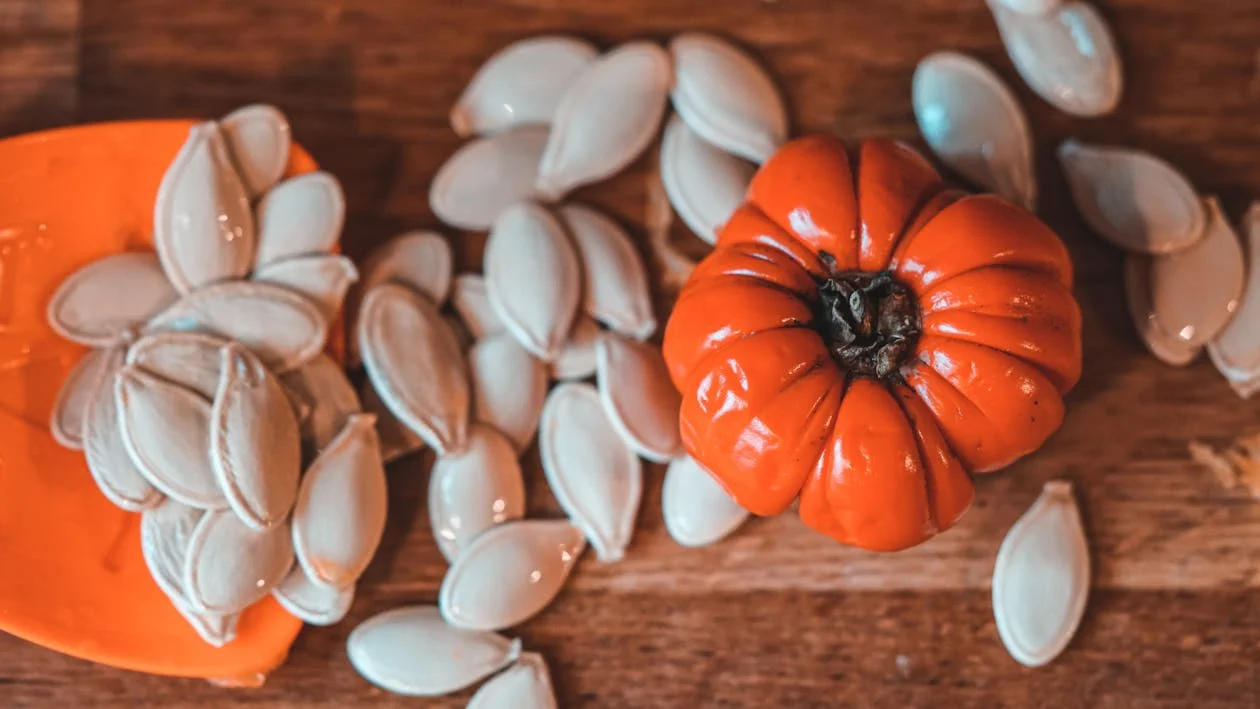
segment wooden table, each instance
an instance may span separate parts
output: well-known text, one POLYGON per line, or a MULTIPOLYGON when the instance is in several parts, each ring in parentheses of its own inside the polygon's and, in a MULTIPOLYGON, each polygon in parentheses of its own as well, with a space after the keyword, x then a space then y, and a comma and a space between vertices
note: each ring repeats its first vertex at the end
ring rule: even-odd
MULTIPOLYGON (((981 57, 1007 78, 1027 109, 1037 136, 1042 216, 1064 236, 1075 258, 1085 319, 1085 376, 1071 396, 1067 424, 1038 455, 980 483, 976 507, 957 529, 915 550, 887 557, 840 548, 788 517, 755 520, 712 549, 684 550, 667 538, 659 512, 661 469, 652 467, 634 543, 625 562, 601 567, 589 554, 556 604, 518 630, 527 647, 546 654, 563 707, 736 706, 1260 707, 1260 503, 1225 489, 1187 458, 1188 441, 1220 442, 1260 428, 1255 404, 1238 400, 1205 359, 1178 371, 1148 357, 1134 335, 1121 297, 1120 254, 1086 232, 1068 200, 1052 151, 1066 136, 1150 148, 1183 168, 1203 192, 1217 194, 1235 219, 1260 192, 1260 6, 1253 0, 1110 0, 1104 3, 1126 62, 1127 93, 1117 114, 1100 120, 1074 120, 1038 100, 1013 73, 982 0, 784 0, 565 2, 558 0, 370 0, 202 0, 189 4, 151 0, 0 0, 0 135, 81 122, 153 116, 212 116, 251 101, 271 101, 289 114, 297 137, 344 183, 350 206, 344 245, 356 257, 403 228, 439 226, 427 205, 428 181, 457 144, 445 113, 481 60, 512 39, 547 31, 575 32, 607 45, 634 38, 665 39, 682 29, 714 30, 750 46, 773 68, 789 98, 795 132, 829 130, 851 139, 878 134, 918 141, 908 94, 913 67, 929 51, 955 48, 981 57), (1006 656, 994 629, 988 587, 996 546, 1047 478, 1075 480, 1094 550, 1094 589, 1083 627, 1065 654, 1049 667, 1028 671, 1006 656)), ((430 537, 423 497, 431 457, 424 455, 391 466, 388 536, 345 623, 302 632, 287 663, 260 690, 227 691, 196 681, 149 677, 92 665, 0 636, 0 707, 347 707, 462 706, 469 693, 432 703, 388 695, 358 677, 345 659, 345 636, 361 619, 404 603, 433 603, 445 566, 430 537)), ((640 160, 631 171, 581 194, 641 233, 650 160, 640 160)), ((531 515, 558 514, 531 450, 527 455, 531 515)), ((451 234, 460 269, 477 269, 483 236, 451 234)), ((704 247, 678 225, 674 238, 697 255, 704 247)))

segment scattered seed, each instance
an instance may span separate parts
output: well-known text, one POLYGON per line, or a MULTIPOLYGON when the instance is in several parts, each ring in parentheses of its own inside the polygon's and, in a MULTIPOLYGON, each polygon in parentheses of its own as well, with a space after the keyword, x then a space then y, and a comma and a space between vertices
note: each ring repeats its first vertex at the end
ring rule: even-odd
POLYGON ((576 76, 599 52, 588 42, 569 36, 549 35, 524 39, 508 45, 489 58, 477 72, 450 113, 450 123, 456 134, 465 137, 476 134, 494 134, 524 125, 549 125, 562 95, 576 76))
POLYGON ((1111 113, 1119 103, 1123 87, 1121 66, 1112 33, 1105 20, 1091 4, 1084 2, 1069 2, 1056 9, 1051 7, 1053 0, 1017 0, 1026 9, 1042 9, 1042 13, 1020 12, 1007 6, 1014 4, 1014 0, 988 0, 1003 42, 1015 67, 1029 86, 1047 102, 1068 113, 1084 117, 1095 117, 1111 113))
POLYGON ((596 344, 597 374, 600 400, 609 422, 630 448, 640 455, 654 462, 663 463, 681 455, 683 451, 678 422, 681 398, 671 381, 666 365, 657 347, 633 341, 612 333, 602 333, 596 344))
POLYGON ((583 301, 586 310, 591 316, 617 331, 638 339, 645 339, 655 332, 656 327, 647 275, 643 263, 630 238, 618 224, 597 210, 580 204, 570 203, 559 208, 558 213, 576 246, 582 266, 584 290, 583 301))
POLYGON ((1031 210, 1035 208, 1037 188, 1033 163, 1032 133, 1018 100, 997 74, 974 58, 954 52, 938 52, 922 60, 916 69, 913 82, 913 106, 920 132, 936 157, 969 180, 1031 210))
POLYGON ((471 377, 473 419, 489 424, 508 437, 518 454, 528 447, 536 432, 548 386, 548 370, 546 365, 527 351, 510 334, 503 333, 479 340, 469 351, 468 360, 471 377))
POLYGON ((487 425, 478 423, 471 427, 468 449, 458 455, 440 457, 431 470, 428 500, 430 523, 439 548, 448 561, 453 563, 474 539, 492 526, 524 517, 525 493, 522 472, 511 442, 498 431, 487 425))
POLYGON ((464 273, 454 279, 453 291, 451 295, 451 304, 474 339, 479 339, 505 331, 503 324, 498 318, 490 305, 484 278, 480 274, 464 273))
POLYGON ((565 383, 556 387, 547 399, 539 429, 539 447, 543 470, 552 492, 573 523, 587 537, 601 562, 613 562, 622 559, 632 535, 642 492, 642 474, 640 461, 622 439, 605 414, 595 389, 588 384, 565 383))
POLYGON ((1090 227, 1102 237, 1122 249, 1150 254, 1167 254, 1187 248, 1202 238, 1208 215, 1196 190, 1184 176, 1165 161, 1146 153, 1122 148, 1091 146, 1069 139, 1060 145, 1058 155, 1076 207, 1090 227))
POLYGON ((468 630, 493 630, 517 625, 534 616, 552 602, 562 588, 585 545, 581 531, 565 520, 519 520, 494 526, 476 538, 446 573, 439 594, 439 607, 443 618, 452 626, 468 630))
POLYGON ((550 364, 550 375, 552 379, 566 381, 584 379, 594 375, 596 371, 596 363, 595 344, 601 331, 596 322, 586 314, 579 314, 575 320, 567 339, 554 360, 550 364))
POLYGON ((549 212, 536 204, 520 203, 506 210, 495 223, 487 242, 484 255, 485 283, 489 302, 496 316, 526 349, 547 361, 554 359, 571 326, 581 298, 582 280, 579 258, 561 223, 549 212))
POLYGON ((660 163, 661 180, 671 205, 691 231, 708 243, 716 244, 718 232, 744 200, 747 189, 755 170, 753 165, 712 145, 703 139, 676 115, 668 121, 661 148, 660 163))
POLYGON ((516 663, 490 680, 479 689, 467 705, 468 709, 556 709, 557 705, 548 667, 540 654, 527 652, 522 654, 516 663))
POLYGON ((408 696, 437 696, 461 690, 497 672, 517 659, 521 651, 520 641, 507 639, 495 633, 463 630, 448 625, 434 606, 407 606, 378 614, 356 627, 347 640, 347 656, 358 673, 372 683, 388 691, 408 696))
POLYGON ((998 633, 1013 658, 1029 667, 1041 666, 1051 661, 1063 651, 1075 633, 1084 612, 1090 584, 1089 551, 1070 482, 1055 480, 1047 483, 1040 497, 1007 534, 999 550, 993 574, 992 599, 998 633))
POLYGON ((787 116, 783 101, 767 71, 744 51, 715 36, 698 33, 685 33, 674 38, 670 43, 675 75, 671 99, 675 109, 691 128, 706 141, 725 151, 760 164, 769 158, 787 138, 787 116))
POLYGON ((657 131, 673 79, 669 55, 658 45, 647 42, 630 42, 588 63, 572 80, 556 108, 550 135, 538 166, 535 188, 540 198, 555 200, 577 187, 602 180, 620 171, 647 149, 657 131))
POLYGON ((533 196, 535 179, 548 135, 546 128, 525 127, 474 140, 464 145, 442 165, 430 186, 429 203, 435 215, 443 222, 453 227, 470 230, 485 230, 490 228, 501 213, 512 204, 533 196))
POLYGON ((387 283, 375 287, 365 295, 358 322, 358 338, 367 373, 381 399, 395 416, 409 427, 439 453, 456 452, 465 446, 471 401, 467 367, 454 335, 431 302, 401 286, 387 283))
POLYGON ((672 538, 684 547, 699 547, 714 544, 727 536, 744 523, 750 514, 730 497, 711 474, 687 455, 670 462, 666 471, 662 491, 662 510, 665 527, 672 538))

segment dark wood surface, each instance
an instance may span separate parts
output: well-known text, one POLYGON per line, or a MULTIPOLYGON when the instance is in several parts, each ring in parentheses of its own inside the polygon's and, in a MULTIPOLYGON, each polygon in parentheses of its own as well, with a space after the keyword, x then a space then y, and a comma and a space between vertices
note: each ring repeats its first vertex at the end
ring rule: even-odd
MULTIPOLYGON (((879 134, 918 141, 908 98, 914 63, 936 49, 957 49, 977 54, 1011 82, 1036 130, 1043 218, 1062 233, 1075 257, 1086 326, 1086 376, 1070 398, 1068 422, 1040 454, 980 483, 977 506, 957 529, 916 550, 888 557, 843 549, 809 532, 790 517, 754 521, 714 548, 685 551, 668 540, 659 511, 661 469, 651 468, 637 535, 625 562, 605 567, 583 558, 571 585, 548 611, 514 632, 549 659, 562 707, 737 706, 1211 707, 1260 706, 1260 505, 1189 462, 1189 441, 1221 442, 1260 429, 1256 403, 1237 400, 1205 359, 1182 371, 1163 366, 1144 353, 1128 321, 1121 293, 1119 254, 1087 233, 1069 204, 1052 150, 1066 136, 1146 147, 1179 164, 1203 192, 1217 194, 1235 218, 1260 194, 1260 4, 1252 0, 1110 0, 1100 5, 1116 29, 1129 85, 1118 113, 1096 121, 1074 119, 1050 109, 1017 80, 982 0, 787 0, 564 2, 560 0, 432 1, 238 0, 0 0, 0 137, 42 127, 121 118, 217 115, 246 102, 271 101, 288 113, 298 139, 344 183, 350 207, 343 246, 356 257, 403 228, 439 226, 427 206, 427 183, 458 142, 446 123, 447 110, 482 59, 512 39, 544 31, 576 32, 607 46, 632 38, 663 39, 687 28, 717 31, 750 46, 774 70, 789 100, 795 133, 830 129, 850 139, 879 134), (994 554, 1004 532, 1052 477, 1068 477, 1078 485, 1094 553, 1095 588, 1081 632, 1058 662, 1038 670, 1023 669, 1006 655, 996 635, 987 592, 994 554)), ((423 454, 391 466, 390 520, 384 547, 362 582, 351 617, 335 628, 304 630, 285 665, 260 690, 222 690, 198 681, 148 677, 66 658, 6 636, 0 638, 0 707, 325 707, 460 706, 471 693, 433 702, 389 696, 357 677, 344 657, 345 634, 367 616, 401 604, 433 601, 445 566, 430 537, 422 499, 431 458, 423 454)), ((641 237, 651 160, 643 159, 626 173, 579 196, 608 209, 641 237)), ((532 452, 527 453, 531 515, 557 514, 532 452)), ((450 233, 460 269, 477 269, 483 236, 450 233)), ((673 238, 693 254, 704 253, 700 243, 676 225, 673 238)))

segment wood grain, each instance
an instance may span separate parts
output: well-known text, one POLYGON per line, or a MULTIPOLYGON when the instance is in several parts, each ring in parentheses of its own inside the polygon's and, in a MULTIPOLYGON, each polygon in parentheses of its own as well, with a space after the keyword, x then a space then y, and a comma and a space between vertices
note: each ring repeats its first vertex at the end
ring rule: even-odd
MULTIPOLYGON (((1102 3, 1126 61, 1127 92, 1117 114, 1089 122, 1057 113, 1030 92, 1011 68, 983 1, 733 0, 729 2, 502 0, 456 3, 318 0, 204 0, 175 7, 163 0, 30 0, 0 0, 0 135, 69 122, 157 116, 214 116, 246 102, 266 100, 288 112, 299 140, 345 184, 350 208, 344 246, 355 258, 403 228, 439 226, 427 205, 427 182, 459 142, 447 125, 446 111, 481 61, 510 40, 542 32, 574 32, 608 46, 632 38, 664 39, 683 30, 717 31, 748 46, 773 69, 791 106, 795 133, 828 129, 850 139, 882 134, 918 142, 909 100, 909 81, 919 58, 942 48, 969 52, 991 64, 1021 98, 1036 134, 1042 217, 1062 234, 1074 257, 1085 320, 1085 376, 1069 400, 1068 422, 1042 452, 1002 473, 981 479, 976 507, 955 531, 898 556, 869 554, 839 547, 803 528, 791 515, 752 521, 734 537, 708 550, 681 550, 666 536, 659 513, 661 468, 651 467, 638 533, 625 562, 605 567, 585 558, 561 600, 519 632, 551 661, 562 706, 945 706, 1222 707, 1260 704, 1260 506, 1189 462, 1187 444, 1200 439, 1219 443, 1260 428, 1255 406, 1238 401, 1205 359, 1183 370, 1165 367, 1143 352, 1121 300, 1120 254, 1086 232, 1067 197, 1052 151, 1065 137, 1151 149, 1179 165, 1203 192, 1217 194, 1235 218, 1260 194, 1260 3, 1232 0, 1115 0, 1102 3), (1080 635, 1059 662, 1038 671, 1022 669, 1005 655, 993 629, 987 589, 996 545, 1046 480, 1064 476, 1076 482, 1093 545, 1096 592, 1080 635)), ((422 454, 392 466, 387 541, 363 581, 351 619, 335 628, 305 630, 286 665, 261 690, 226 693, 197 682, 145 677, 70 660, 8 638, 0 639, 0 706, 157 706, 428 706, 382 693, 355 676, 344 659, 344 637, 358 620, 403 603, 432 602, 446 566, 430 537, 423 500, 431 457, 422 454)), ((617 216, 643 242, 652 160, 646 157, 616 178, 577 195, 617 216)), ((532 515, 558 514, 531 451, 526 454, 532 515)), ((477 269, 484 236, 452 233, 459 269, 477 269)), ((704 245, 676 224, 671 238, 688 253, 703 255, 704 245)), ((657 302, 664 317, 671 295, 661 291, 657 302)), ((432 706, 461 706, 468 693, 432 706)))

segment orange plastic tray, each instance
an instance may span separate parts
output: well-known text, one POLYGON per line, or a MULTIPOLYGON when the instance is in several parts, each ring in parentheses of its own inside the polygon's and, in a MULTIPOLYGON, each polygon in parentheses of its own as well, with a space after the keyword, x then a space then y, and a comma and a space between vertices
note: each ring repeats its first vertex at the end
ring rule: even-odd
MULTIPOLYGON (((44 322, 48 298, 64 278, 83 265, 118 251, 151 250, 154 201, 161 178, 186 138, 193 121, 171 120, 99 124, 36 133, 0 141, 0 629, 43 646, 98 663, 157 674, 214 678, 252 678, 281 664, 302 624, 269 597, 249 609, 240 620, 236 641, 216 650, 202 641, 151 580, 140 551, 139 516, 116 509, 97 491, 80 452, 62 449, 47 432, 51 406, 61 383, 85 350, 56 336, 44 322)), ((290 176, 317 169, 311 155, 294 145, 288 168, 290 176)))

